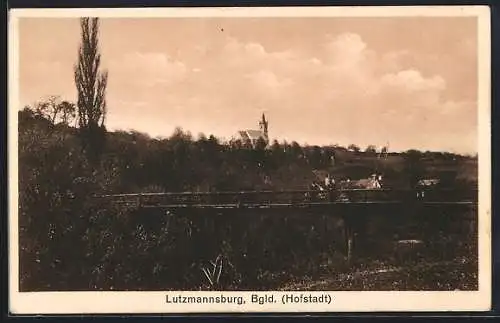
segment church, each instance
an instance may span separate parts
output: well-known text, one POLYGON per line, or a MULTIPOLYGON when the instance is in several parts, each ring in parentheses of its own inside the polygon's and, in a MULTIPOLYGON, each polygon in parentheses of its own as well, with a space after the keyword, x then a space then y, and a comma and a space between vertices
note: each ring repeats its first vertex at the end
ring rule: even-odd
POLYGON ((268 126, 268 122, 266 119, 264 114, 262 114, 262 118, 259 122, 259 130, 251 129, 238 131, 231 141, 232 142, 240 141, 244 144, 249 144, 255 147, 260 139, 262 139, 268 147, 269 143, 268 126))

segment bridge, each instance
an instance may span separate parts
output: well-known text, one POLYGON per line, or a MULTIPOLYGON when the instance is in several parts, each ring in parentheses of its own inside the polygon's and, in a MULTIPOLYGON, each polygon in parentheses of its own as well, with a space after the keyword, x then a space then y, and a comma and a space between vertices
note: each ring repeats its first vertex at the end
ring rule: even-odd
POLYGON ((205 208, 203 209, 268 208, 273 209, 280 208, 310 208, 319 207, 324 208, 349 205, 354 206, 386 206, 395 205, 408 206, 413 204, 431 207, 459 205, 472 205, 477 204, 478 196, 478 191, 471 189, 412 189, 408 190, 380 189, 339 189, 337 190, 297 190, 275 191, 232 191, 210 192, 177 192, 155 193, 137 193, 101 195, 97 198, 108 199, 117 204, 135 206, 141 208, 188 209, 205 208))
POLYGON ((338 216, 344 220, 345 251, 348 261, 352 258, 354 237, 362 231, 361 227, 373 217, 385 214, 401 217, 430 209, 445 209, 449 211, 465 211, 472 220, 470 224, 470 230, 474 230, 477 217, 478 189, 444 189, 428 188, 426 189, 353 189, 313 190, 261 191, 184 192, 146 193, 112 194, 96 196, 100 199, 106 200, 120 207, 143 209, 158 209, 167 211, 175 215, 180 215, 184 212, 205 214, 209 211, 237 213, 243 210, 257 210, 261 213, 266 212, 273 214, 286 214, 292 210, 309 210, 313 213, 329 214, 338 216))

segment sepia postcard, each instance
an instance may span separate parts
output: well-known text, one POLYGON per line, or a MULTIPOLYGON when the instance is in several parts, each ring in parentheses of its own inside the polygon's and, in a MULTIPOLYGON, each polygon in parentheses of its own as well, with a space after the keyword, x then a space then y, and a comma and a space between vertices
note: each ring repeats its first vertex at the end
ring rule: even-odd
POLYGON ((491 297, 490 11, 484 6, 417 6, 413 7, 320 7, 81 9, 16 9, 9 11, 9 224, 10 312, 14 314, 189 313, 458 311, 489 311, 491 297))

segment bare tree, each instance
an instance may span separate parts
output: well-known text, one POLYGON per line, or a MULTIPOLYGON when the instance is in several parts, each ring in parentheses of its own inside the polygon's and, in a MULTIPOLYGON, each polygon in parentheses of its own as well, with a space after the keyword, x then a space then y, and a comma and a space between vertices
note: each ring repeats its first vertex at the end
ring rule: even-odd
POLYGON ((35 113, 35 115, 40 116, 50 121, 52 122, 50 123, 55 123, 55 119, 58 113, 58 105, 59 97, 57 96, 50 96, 45 99, 46 100, 41 100, 35 103, 34 109, 35 113))
POLYGON ((106 104, 105 95, 107 84, 108 74, 107 70, 100 71, 101 56, 99 52, 98 44, 99 18, 81 18, 80 24, 81 26, 81 44, 79 50, 78 61, 74 68, 75 83, 78 91, 78 100, 77 105, 78 111, 79 125, 81 129, 91 128, 104 125, 106 114, 106 104))
POLYGON ((65 100, 61 102, 61 98, 58 96, 50 96, 45 99, 39 101, 34 104, 33 110, 35 115, 44 118, 48 120, 53 124, 62 123, 68 125, 75 119, 76 115, 75 108, 76 110, 75 104, 65 100))
POLYGON ((76 119, 76 106, 74 103, 67 101, 62 101, 59 105, 60 114, 61 114, 60 118, 62 123, 69 125, 72 121, 76 119))

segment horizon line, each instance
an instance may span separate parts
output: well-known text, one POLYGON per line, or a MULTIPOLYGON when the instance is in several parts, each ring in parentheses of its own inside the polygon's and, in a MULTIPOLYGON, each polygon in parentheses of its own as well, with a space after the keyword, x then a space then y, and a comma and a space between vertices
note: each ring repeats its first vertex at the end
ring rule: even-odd
MULTIPOLYGON (((121 128, 107 128, 106 132, 117 133, 115 132, 136 133, 146 135, 149 139, 162 140, 170 140, 177 130, 181 130, 183 134, 190 136, 192 141, 197 141, 201 139, 200 136, 204 135, 207 139, 212 136, 217 139, 219 144, 228 145, 230 140, 232 140, 224 136, 217 135, 213 133, 209 134, 201 132, 195 135, 192 131, 185 129, 180 126, 176 126, 172 132, 168 135, 155 135, 132 128, 125 129, 121 128)), ((348 145, 354 145, 358 147, 360 153, 364 153, 365 151, 361 145, 354 143, 347 144, 333 143, 324 144, 316 143, 300 142, 297 140, 292 140, 273 138, 268 139, 268 146, 275 142, 279 144, 291 144, 296 143, 302 147, 314 147, 316 146, 322 148, 342 148, 349 151, 348 145)), ((376 152, 379 153, 381 148, 388 148, 387 153, 405 153, 411 150, 418 151, 422 153, 446 153, 461 156, 470 157, 474 157, 478 155, 478 152, 460 152, 449 150, 438 150, 422 149, 411 147, 403 149, 392 150, 388 149, 390 145, 372 145, 376 148, 376 152)), ((77 129, 77 127, 69 127, 77 129)))

